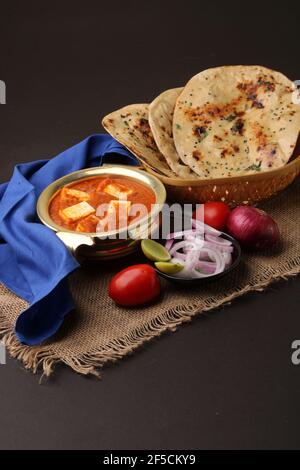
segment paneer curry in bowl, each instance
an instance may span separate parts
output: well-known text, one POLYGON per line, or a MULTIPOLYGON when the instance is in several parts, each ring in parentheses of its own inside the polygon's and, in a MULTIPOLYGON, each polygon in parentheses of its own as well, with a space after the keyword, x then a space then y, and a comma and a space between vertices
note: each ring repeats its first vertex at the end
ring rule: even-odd
POLYGON ((144 184, 132 179, 122 176, 105 176, 91 177, 65 186, 56 193, 52 199, 49 206, 49 214, 53 221, 59 225, 67 229, 79 232, 104 232, 109 230, 109 228, 123 228, 138 220, 144 213, 150 213, 152 204, 155 204, 156 198, 154 191, 149 187, 144 184), (144 207, 143 211, 132 210, 138 205, 142 203, 144 207))
POLYGON ((147 231, 161 210, 166 198, 166 193, 163 184, 155 177, 140 169, 128 166, 116 165, 109 165, 101 167, 80 170, 60 178, 48 186, 40 195, 37 205, 38 216, 43 223, 54 231, 72 251, 75 255, 78 248, 83 246, 90 247, 86 251, 94 257, 121 256, 133 250, 135 246, 135 240, 131 239, 129 229, 136 227, 147 231))

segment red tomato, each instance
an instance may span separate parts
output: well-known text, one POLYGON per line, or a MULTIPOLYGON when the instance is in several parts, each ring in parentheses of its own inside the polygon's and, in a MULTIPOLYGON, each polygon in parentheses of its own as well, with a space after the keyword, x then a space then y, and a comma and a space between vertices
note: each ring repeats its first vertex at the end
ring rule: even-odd
POLYGON ((109 285, 109 296, 118 304, 124 306, 133 306, 145 304, 156 298, 160 293, 160 283, 159 278, 155 270, 149 264, 137 264, 124 269, 115 275, 112 279, 109 285))
MULTIPOLYGON (((228 205, 223 202, 205 202, 204 205, 204 223, 218 230, 222 230, 225 226, 228 217, 230 212, 228 205)), ((193 217, 200 220, 203 220, 202 215, 202 207, 201 207, 193 213, 193 217)))

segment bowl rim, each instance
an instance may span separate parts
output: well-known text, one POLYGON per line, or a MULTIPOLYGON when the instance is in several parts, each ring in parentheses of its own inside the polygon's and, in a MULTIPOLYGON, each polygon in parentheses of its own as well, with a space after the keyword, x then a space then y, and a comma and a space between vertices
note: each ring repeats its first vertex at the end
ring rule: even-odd
POLYGON ((76 235, 99 238, 104 237, 109 238, 110 236, 119 235, 133 229, 138 226, 142 226, 147 223, 159 214, 166 200, 166 190, 163 183, 157 176, 147 173, 144 168, 139 166, 135 167, 130 165, 110 164, 106 164, 96 167, 86 168, 69 173, 57 179, 48 185, 42 192, 38 198, 36 206, 38 216, 41 222, 46 226, 56 232, 64 233, 68 233, 76 235), (115 230, 108 232, 78 232, 67 229, 54 222, 51 218, 48 210, 50 202, 59 189, 77 181, 98 176, 103 174, 107 174, 125 176, 129 178, 134 179, 150 187, 156 196, 155 206, 146 216, 121 230, 115 230))

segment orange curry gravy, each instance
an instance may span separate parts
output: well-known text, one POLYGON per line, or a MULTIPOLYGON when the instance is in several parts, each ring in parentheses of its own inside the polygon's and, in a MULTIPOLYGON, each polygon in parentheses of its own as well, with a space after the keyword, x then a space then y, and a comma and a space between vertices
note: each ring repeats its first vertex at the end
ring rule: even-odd
POLYGON ((107 218, 114 211, 115 228, 118 229, 128 225, 145 214, 136 213, 131 215, 133 204, 143 204, 148 213, 150 213, 151 205, 155 203, 156 199, 154 192, 144 184, 124 176, 104 175, 100 177, 90 177, 70 184, 60 189, 54 196, 50 202, 49 207, 49 215, 55 223, 67 229, 82 232, 96 232, 98 227, 98 231, 108 231, 112 227, 107 225, 107 218), (102 204, 108 204, 108 209, 103 213, 97 214, 97 208, 102 204), (122 209, 119 208, 121 203, 122 209), (99 230, 99 222, 101 222, 99 230))

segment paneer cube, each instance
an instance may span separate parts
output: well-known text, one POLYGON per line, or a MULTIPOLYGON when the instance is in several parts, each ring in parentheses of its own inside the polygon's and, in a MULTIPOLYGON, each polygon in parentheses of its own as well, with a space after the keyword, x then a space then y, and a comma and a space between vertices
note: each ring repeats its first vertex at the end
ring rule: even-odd
POLYGON ((59 211, 61 218, 67 222, 75 222, 83 218, 95 213, 95 209, 89 204, 85 201, 83 201, 79 203, 66 208, 59 211))
POLYGON ((104 192, 114 197, 116 197, 120 199, 126 199, 133 191, 124 185, 115 182, 111 179, 107 179, 105 180, 99 184, 97 190, 103 192, 104 192))
POLYGON ((72 198, 74 198, 78 199, 79 202, 84 201, 88 201, 90 197, 89 194, 83 191, 65 187, 61 191, 61 199, 64 200, 72 198))
POLYGON ((85 218, 80 221, 79 222, 76 227, 76 231, 83 232, 96 232, 96 229, 99 222, 99 218, 92 214, 92 215, 89 216, 85 218))
POLYGON ((108 214, 117 213, 117 214, 122 213, 126 214, 127 217, 128 215, 131 207, 131 203, 130 201, 120 200, 111 200, 109 203, 108 210, 108 214))
POLYGON ((114 230, 118 228, 122 228, 128 226, 128 219, 130 211, 131 205, 131 201, 119 200, 111 200, 108 206, 108 208, 105 216, 99 221, 98 230, 114 230))

